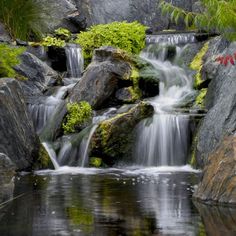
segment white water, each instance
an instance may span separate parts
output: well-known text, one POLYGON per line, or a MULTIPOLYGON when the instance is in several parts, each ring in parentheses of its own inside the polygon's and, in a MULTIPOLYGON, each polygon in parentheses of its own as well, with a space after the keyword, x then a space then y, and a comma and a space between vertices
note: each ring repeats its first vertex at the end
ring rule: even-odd
POLYGON ((81 75, 84 69, 84 60, 82 54, 82 49, 77 45, 73 44, 69 44, 66 48, 67 62, 67 70, 69 74, 69 76, 73 78, 77 78, 81 77, 81 75))
POLYGON ((42 144, 48 153, 52 162, 53 166, 54 166, 55 170, 59 169, 60 166, 59 165, 57 161, 56 153, 55 152, 53 148, 47 143, 43 142, 42 144))
MULTIPOLYGON (((150 47, 140 55, 142 58, 151 63, 158 72, 160 76, 160 91, 158 96, 150 100, 151 104, 154 106, 155 112, 151 122, 148 120, 141 122, 138 127, 137 132, 137 136, 136 147, 134 156, 140 166, 180 166, 185 165, 188 154, 189 140, 189 115, 176 113, 174 108, 180 104, 193 92, 192 87, 192 79, 186 74, 185 70, 176 65, 172 62, 165 60, 167 51, 167 44, 159 44, 160 49, 158 55, 152 52, 150 47)), ((176 50, 176 59, 177 61, 182 49, 178 48, 176 50)))

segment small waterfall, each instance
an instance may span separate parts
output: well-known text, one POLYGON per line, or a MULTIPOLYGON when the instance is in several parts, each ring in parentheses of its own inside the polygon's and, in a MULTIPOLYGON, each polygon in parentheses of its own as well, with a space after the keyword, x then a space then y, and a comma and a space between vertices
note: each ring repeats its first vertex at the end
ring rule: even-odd
POLYGON ((82 53, 82 50, 78 45, 74 44, 68 44, 66 48, 67 62, 67 70, 70 77, 75 78, 80 78, 82 73, 84 69, 84 61, 82 53))
POLYGON ((80 156, 82 156, 81 161, 79 165, 79 166, 84 167, 88 165, 89 163, 88 164, 89 152, 89 147, 92 137, 98 126, 99 125, 94 125, 90 131, 88 138, 84 138, 81 143, 80 146, 80 156))
POLYGON ((171 45, 175 45, 191 43, 197 42, 196 41, 195 33, 182 33, 178 34, 174 33, 173 34, 169 33, 164 33, 166 34, 152 35, 147 35, 146 39, 146 43, 149 44, 156 44, 165 43, 171 45))
POLYGON ((45 148, 49 155, 53 165, 55 169, 58 169, 60 167, 57 161, 57 157, 55 152, 53 148, 47 143, 43 142, 42 144, 45 148))
POLYGON ((185 114, 177 113, 174 108, 185 103, 188 98, 190 97, 193 92, 192 87, 192 78, 188 76, 185 70, 174 63, 179 60, 178 59, 182 48, 176 47, 176 54, 175 59, 171 62, 165 59, 168 57, 166 55, 169 44, 159 44, 155 46, 159 49, 156 52, 150 51, 151 45, 141 54, 141 57, 153 65, 158 73, 160 81, 160 91, 158 96, 150 100, 151 103, 154 107, 155 113, 152 119, 145 120, 139 124, 137 131, 137 139, 135 153, 135 159, 137 160, 137 164, 144 166, 178 166, 185 165, 188 154, 189 140, 189 116, 185 114))

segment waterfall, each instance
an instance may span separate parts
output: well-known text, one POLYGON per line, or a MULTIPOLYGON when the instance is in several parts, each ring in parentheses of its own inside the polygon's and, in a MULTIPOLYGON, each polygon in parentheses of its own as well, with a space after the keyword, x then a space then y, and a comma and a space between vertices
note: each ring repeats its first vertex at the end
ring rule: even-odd
MULTIPOLYGON (((158 96, 150 99, 150 103, 154 106, 155 112, 154 116, 150 119, 145 120, 139 124, 137 131, 137 138, 134 156, 137 161, 137 164, 144 166, 178 166, 185 165, 188 154, 189 142, 189 115, 177 112, 175 108, 185 103, 192 94, 194 92, 192 88, 192 78, 188 76, 185 70, 176 64, 180 56, 181 48, 176 45, 176 56, 172 62, 166 59, 170 44, 162 43, 158 43, 155 47, 159 50, 153 51, 152 45, 149 45, 145 51, 141 55, 142 58, 152 64, 155 69, 158 73, 160 82, 159 89, 160 91, 158 96)), ((168 40, 173 43, 174 41, 173 37, 168 40)))
POLYGON ((60 167, 57 161, 56 154, 53 148, 47 143, 43 142, 42 144, 45 148, 49 155, 53 165, 55 169, 58 169, 60 167))
POLYGON ((84 61, 82 53, 82 50, 78 45, 74 44, 68 44, 66 48, 67 62, 67 69, 69 76, 73 78, 77 78, 81 77, 82 71, 83 73, 84 65, 84 61))

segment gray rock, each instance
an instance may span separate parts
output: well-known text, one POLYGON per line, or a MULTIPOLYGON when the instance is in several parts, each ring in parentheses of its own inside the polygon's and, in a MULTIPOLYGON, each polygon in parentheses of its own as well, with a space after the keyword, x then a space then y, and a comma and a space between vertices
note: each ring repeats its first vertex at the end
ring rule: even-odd
MULTIPOLYGON (((145 0, 147 1, 139 0, 89 0, 91 1, 83 0, 75 0, 78 10, 84 14, 87 19, 88 26, 95 24, 99 24, 108 23, 114 21, 121 21, 126 20, 130 22, 134 21, 138 21, 150 27, 151 31, 155 31, 164 29, 173 28, 183 29, 184 25, 182 24, 177 27, 169 21, 168 17, 162 17, 161 10, 157 7, 160 1, 154 0, 145 0)), ((192 4, 197 0, 172 0, 171 2, 178 7, 182 7, 187 10, 192 10, 192 4)))
POLYGON ((102 47, 96 50, 91 64, 87 68, 83 76, 79 82, 75 86, 72 91, 70 95, 70 102, 78 102, 83 100, 89 102, 92 107, 96 109, 102 107, 105 103, 115 92, 118 87, 118 80, 128 80, 131 73, 131 67, 129 63, 125 61, 116 49, 112 47, 102 47))
POLYGON ((39 94, 47 88, 51 83, 55 83, 58 76, 57 72, 56 72, 45 63, 38 58, 32 54, 25 52, 20 56, 21 62, 21 64, 16 66, 15 67, 16 72, 17 72, 28 79, 22 83, 22 86, 24 90, 24 94, 27 96, 32 96, 36 94, 39 94))
POLYGON ((0 25, 0 42, 8 42, 12 41, 12 40, 9 34, 6 30, 3 24, 1 22, 0 25))
POLYGON ((222 45, 218 38, 213 45, 213 49, 206 56, 207 60, 204 66, 204 72, 207 80, 209 77, 211 81, 209 85, 207 95, 205 100, 206 106, 209 110, 202 122, 199 128, 197 138, 196 156, 198 164, 202 167, 206 164, 208 156, 215 148, 221 141, 224 136, 232 134, 236 129, 236 66, 230 64, 230 63, 226 66, 215 62, 215 58, 220 52, 223 56, 230 54, 232 55, 236 50, 236 42, 232 43, 224 50, 221 48, 225 48, 225 44, 222 45))
POLYGON ((5 154, 10 157, 11 161, 15 164, 18 170, 26 169, 30 169, 33 164, 34 160, 38 158, 39 147, 40 145, 39 140, 34 130, 32 122, 29 117, 27 111, 23 96, 23 91, 21 86, 19 82, 13 79, 7 78, 1 78, 0 81, 0 141, 0 152, 5 154))

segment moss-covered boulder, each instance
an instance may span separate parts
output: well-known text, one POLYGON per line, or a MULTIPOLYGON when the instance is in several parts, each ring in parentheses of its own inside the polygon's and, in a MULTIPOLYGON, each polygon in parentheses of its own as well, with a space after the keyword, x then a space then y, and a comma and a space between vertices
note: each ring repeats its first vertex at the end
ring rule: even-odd
POLYGON ((136 125, 143 119, 149 117, 153 114, 153 107, 149 104, 145 102, 141 102, 134 106, 126 112, 119 114, 112 118, 104 121, 100 123, 92 139, 92 146, 91 155, 93 156, 100 157, 104 163, 110 166, 123 159, 127 160, 131 157, 132 153, 132 149, 134 140, 134 136, 133 131, 136 125))

